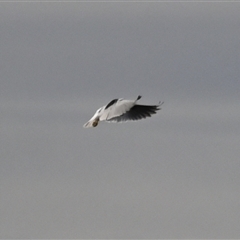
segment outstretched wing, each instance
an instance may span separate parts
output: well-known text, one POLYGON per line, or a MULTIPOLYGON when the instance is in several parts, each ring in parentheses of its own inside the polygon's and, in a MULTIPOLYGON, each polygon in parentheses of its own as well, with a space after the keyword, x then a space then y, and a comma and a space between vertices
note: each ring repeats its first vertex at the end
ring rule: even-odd
POLYGON ((162 108, 159 108, 162 103, 158 105, 151 105, 153 106, 147 105, 135 105, 131 108, 125 113, 119 116, 117 116, 106 120, 109 121, 118 122, 131 121, 143 119, 147 117, 151 117, 154 113, 155 115, 157 111, 161 109, 162 108))

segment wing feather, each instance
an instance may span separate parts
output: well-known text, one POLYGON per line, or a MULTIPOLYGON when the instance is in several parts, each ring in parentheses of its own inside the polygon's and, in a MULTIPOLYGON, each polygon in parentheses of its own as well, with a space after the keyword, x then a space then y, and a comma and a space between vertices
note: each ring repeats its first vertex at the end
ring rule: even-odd
POLYGON ((154 113, 155 115, 157 111, 160 110, 159 105, 138 105, 136 104, 126 112, 119 116, 117 116, 107 119, 107 121, 113 121, 118 122, 139 120, 147 117, 151 117, 154 113))

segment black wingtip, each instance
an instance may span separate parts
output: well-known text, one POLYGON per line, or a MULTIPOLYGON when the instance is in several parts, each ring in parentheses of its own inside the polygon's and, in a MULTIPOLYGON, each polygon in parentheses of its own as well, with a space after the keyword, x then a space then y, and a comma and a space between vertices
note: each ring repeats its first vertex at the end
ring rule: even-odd
POLYGON ((142 97, 140 94, 137 98, 137 100, 141 99, 142 97))

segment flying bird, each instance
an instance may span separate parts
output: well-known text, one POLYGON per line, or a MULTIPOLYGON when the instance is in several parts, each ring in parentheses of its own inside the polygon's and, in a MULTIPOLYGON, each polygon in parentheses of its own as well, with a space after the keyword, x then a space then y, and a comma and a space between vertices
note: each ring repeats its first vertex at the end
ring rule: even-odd
POLYGON ((137 101, 142 97, 139 95, 136 100, 126 100, 122 98, 118 99, 114 99, 111 101, 106 105, 98 109, 94 115, 88 122, 83 125, 84 128, 95 127, 98 125, 99 121, 116 122, 122 122, 138 120, 148 117, 151 117, 151 115, 156 114, 157 111, 161 109, 160 106, 164 103, 160 101, 158 105, 141 105, 137 104, 137 101))

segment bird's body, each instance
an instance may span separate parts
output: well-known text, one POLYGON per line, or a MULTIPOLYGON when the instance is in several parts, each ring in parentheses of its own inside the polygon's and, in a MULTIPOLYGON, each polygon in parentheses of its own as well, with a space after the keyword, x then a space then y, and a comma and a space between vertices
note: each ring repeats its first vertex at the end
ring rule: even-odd
POLYGON ((110 102, 106 105, 98 109, 94 115, 83 127, 87 128, 91 127, 95 127, 97 126, 99 121, 116 122, 121 122, 139 120, 143 118, 150 117, 151 117, 151 115, 157 113, 155 112, 159 110, 162 108, 158 108, 164 103, 162 102, 161 102, 157 105, 139 105, 135 103, 142 97, 140 96, 135 100, 126 100, 121 98, 119 99, 115 99, 110 102))

